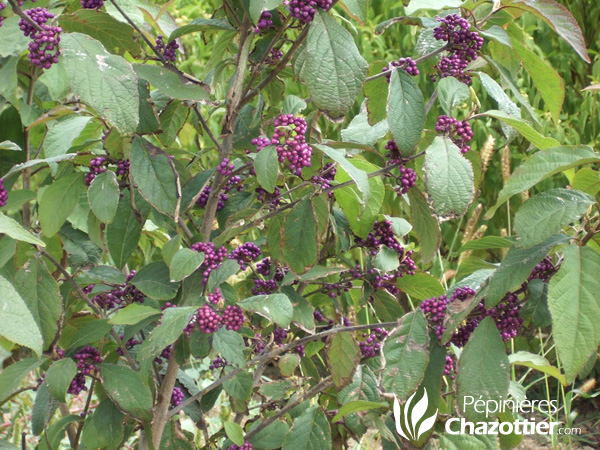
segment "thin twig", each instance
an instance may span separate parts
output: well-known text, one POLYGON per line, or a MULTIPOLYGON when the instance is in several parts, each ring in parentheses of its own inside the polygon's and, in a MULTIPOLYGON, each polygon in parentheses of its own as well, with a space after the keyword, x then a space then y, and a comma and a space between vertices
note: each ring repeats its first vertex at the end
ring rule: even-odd
POLYGON ((237 375, 239 373, 249 367, 274 358, 281 354, 286 352, 302 344, 323 338, 324 337, 342 332, 349 332, 377 328, 391 328, 397 326, 399 322, 384 322, 365 325, 359 325, 347 327, 335 327, 328 330, 301 338, 283 346, 279 347, 268 353, 257 356, 248 362, 245 367, 235 369, 184 401, 179 406, 175 407, 169 411, 169 417, 177 413, 198 399, 237 375))
POLYGON ((213 142, 219 151, 220 152, 222 151, 221 146, 219 142, 214 135, 207 122, 203 117, 199 108, 198 103, 194 104, 193 109, 195 112, 197 116, 200 123, 206 132, 209 137, 213 142))
POLYGON ((322 380, 311 389, 295 400, 291 401, 282 408, 274 415, 268 418, 245 435, 245 439, 249 440, 254 436, 290 411, 291 410, 304 401, 313 397, 319 393, 331 388, 334 384, 330 375, 322 380))

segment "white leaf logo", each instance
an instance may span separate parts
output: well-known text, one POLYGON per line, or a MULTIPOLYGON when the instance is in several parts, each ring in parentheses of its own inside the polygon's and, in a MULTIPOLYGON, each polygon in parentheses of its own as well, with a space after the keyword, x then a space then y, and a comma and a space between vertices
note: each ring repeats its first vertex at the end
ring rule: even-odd
POLYGON ((407 400, 402 408, 396 395, 393 409, 397 433, 401 436, 410 441, 418 441, 421 436, 433 428, 437 417, 438 412, 437 408, 434 414, 427 418, 423 419, 428 408, 428 396, 425 388, 424 393, 421 399, 411 409, 411 405, 416 393, 416 392, 407 400), (409 417, 409 410, 410 412, 410 420, 409 417))

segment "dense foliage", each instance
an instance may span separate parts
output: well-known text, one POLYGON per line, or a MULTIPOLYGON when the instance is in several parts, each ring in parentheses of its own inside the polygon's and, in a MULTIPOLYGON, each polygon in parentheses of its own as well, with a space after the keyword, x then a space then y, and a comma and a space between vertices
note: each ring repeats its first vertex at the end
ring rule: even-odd
MULTIPOLYGON (((453 415, 480 421, 482 412, 462 400, 469 395, 484 402, 523 397, 560 401, 560 411, 535 411, 538 416, 572 425, 575 398, 595 396, 575 386, 596 374, 600 335, 600 233, 597 93, 600 63, 591 60, 585 45, 594 39, 600 8, 594 7, 586 17, 577 1, 570 10, 553 0, 412 0, 407 3, 360 0, 212 0, 154 4, 145 0, 0 1, 0 359, 0 403, 7 425, 0 424, 0 448, 168 449, 295 450, 345 448, 515 448, 523 435, 479 436, 449 434, 443 424, 453 415), (409 405, 416 393, 429 401, 419 418, 441 412, 434 427, 416 435, 416 416, 407 440, 394 423, 394 403, 409 405)), ((504 410, 490 418, 510 423, 518 417, 504 410)), ((556 447, 573 438, 548 437, 556 447)))

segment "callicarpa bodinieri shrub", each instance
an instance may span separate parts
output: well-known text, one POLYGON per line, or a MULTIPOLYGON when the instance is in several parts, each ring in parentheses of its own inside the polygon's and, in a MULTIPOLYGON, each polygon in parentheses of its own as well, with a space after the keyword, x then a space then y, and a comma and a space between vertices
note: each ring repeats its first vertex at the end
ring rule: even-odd
MULTIPOLYGON (((516 423, 522 411, 479 408, 509 399, 565 400, 579 377, 593 376, 600 339, 598 174, 599 152, 562 130, 569 87, 528 33, 540 30, 586 64, 590 62, 581 30, 570 11, 554 0, 368 2, 364 0, 236 0, 156 3, 140 0, 44 2, 0 0, 0 392, 1 448, 307 450, 370 448, 515 448, 524 433, 478 434, 457 430, 458 420, 516 423)), ((531 412, 534 421, 564 422, 570 408, 545 414, 541 407, 531 412)))

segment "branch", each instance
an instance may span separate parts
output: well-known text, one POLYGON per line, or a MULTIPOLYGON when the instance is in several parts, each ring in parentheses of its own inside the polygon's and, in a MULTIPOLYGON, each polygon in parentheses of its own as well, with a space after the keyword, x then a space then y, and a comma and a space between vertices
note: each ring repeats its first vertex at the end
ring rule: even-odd
POLYGON ((21 17, 21 18, 33 27, 38 31, 44 31, 44 29, 36 22, 31 19, 20 7, 14 0, 7 0, 10 5, 14 13, 21 17))
POLYGON ((250 439, 254 436, 290 411, 292 409, 304 401, 313 397, 319 393, 328 389, 333 386, 332 377, 328 376, 322 380, 311 389, 296 399, 289 402, 274 415, 270 417, 254 428, 250 432, 245 435, 245 439, 250 439))
POLYGON ((209 392, 218 387, 228 380, 234 377, 239 373, 249 367, 274 358, 281 354, 286 352, 302 344, 342 332, 349 332, 377 328, 391 328, 397 326, 399 322, 386 322, 364 325, 359 325, 347 327, 337 327, 296 340, 281 347, 279 347, 268 353, 257 356, 248 362, 245 367, 235 369, 192 396, 183 402, 178 406, 169 411, 169 417, 175 414, 209 392))
MULTIPOLYGON (((52 262, 63 275, 68 282, 72 285, 76 292, 78 297, 95 313, 104 319, 108 318, 104 312, 94 304, 82 290, 67 270, 51 255, 43 249, 38 247, 38 252, 52 262)), ((115 331, 111 328, 110 333, 118 345, 120 347, 130 366, 135 371, 137 371, 137 364, 115 331)))
POLYGON ((213 141, 220 153, 222 149, 220 144, 214 135, 208 124, 201 114, 199 107, 197 103, 195 103, 193 107, 193 109, 195 112, 201 125, 204 129, 208 135, 211 140, 213 141))

